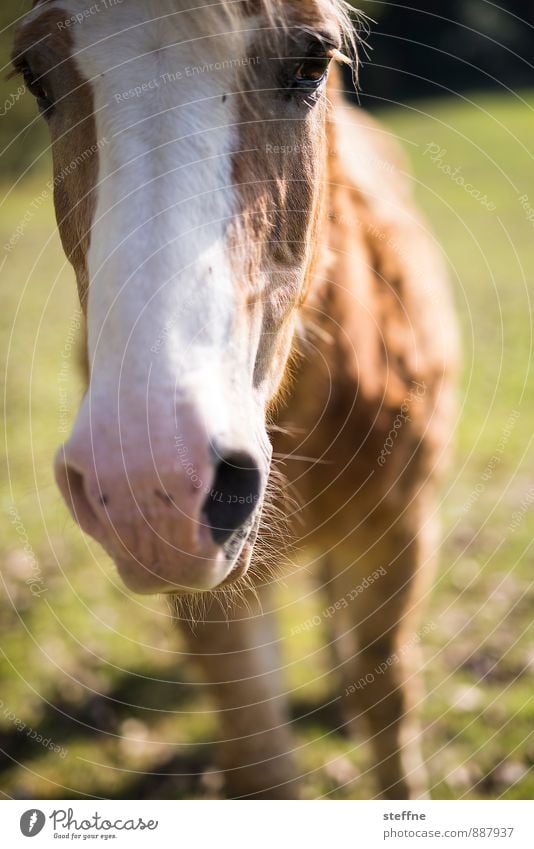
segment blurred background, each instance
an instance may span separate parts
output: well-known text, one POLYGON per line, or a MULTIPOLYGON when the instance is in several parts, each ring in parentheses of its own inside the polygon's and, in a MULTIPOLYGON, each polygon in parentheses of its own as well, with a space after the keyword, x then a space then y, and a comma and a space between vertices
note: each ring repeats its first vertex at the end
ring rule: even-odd
MULTIPOLYGON (((534 797, 533 576, 534 497, 532 337, 532 300, 534 271, 534 7, 530 1, 507 0, 506 9, 488 0, 412 0, 408 3, 366 2, 358 5, 369 15, 358 98, 404 146, 411 164, 413 188, 441 244, 450 269, 463 336, 464 356, 456 455, 443 495, 444 544, 440 570, 426 621, 433 624, 424 640, 424 674, 429 696, 423 708, 425 747, 435 798, 530 798, 534 797)), ((54 224, 48 134, 20 80, 7 78, 14 23, 30 5, 22 0, 3 0, 0 9, 0 232, 0 337, 5 426, 0 525, 0 793, 9 798, 98 797, 117 798, 213 797, 221 793, 221 779, 213 769, 214 718, 195 669, 185 663, 164 602, 128 596, 101 552, 72 525, 52 480, 52 456, 67 432, 83 392, 75 354, 80 319, 73 276, 65 261, 54 224)), ((365 734, 353 741, 341 734, 329 677, 323 602, 311 592, 314 578, 304 571, 280 584, 280 633, 296 726, 299 763, 307 797, 366 798, 373 796, 365 734), (317 615, 323 624, 298 631, 298 625, 317 615)))

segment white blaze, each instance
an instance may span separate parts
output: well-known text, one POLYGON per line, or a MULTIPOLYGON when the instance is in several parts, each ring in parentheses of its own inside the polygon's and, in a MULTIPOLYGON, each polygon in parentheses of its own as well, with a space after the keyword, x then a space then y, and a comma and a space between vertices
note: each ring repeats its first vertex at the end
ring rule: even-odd
MULTIPOLYGON (((216 409, 220 421, 228 404, 217 397, 224 383, 222 376, 236 370, 228 344, 235 311, 235 294, 224 232, 235 207, 231 157, 235 144, 236 67, 244 57, 241 37, 230 34, 224 16, 212 16, 209 28, 205 24, 206 10, 180 11, 180 3, 163 0, 124 0, 85 17, 82 23, 73 25, 74 59, 93 91, 99 153, 99 180, 89 255, 88 343, 92 371, 91 404, 120 387, 121 409, 131 395, 135 402, 158 396, 172 400, 176 385, 187 396, 189 384, 200 397, 200 407, 216 409)), ((73 0, 60 6, 74 15, 87 9, 86 0, 73 0)))

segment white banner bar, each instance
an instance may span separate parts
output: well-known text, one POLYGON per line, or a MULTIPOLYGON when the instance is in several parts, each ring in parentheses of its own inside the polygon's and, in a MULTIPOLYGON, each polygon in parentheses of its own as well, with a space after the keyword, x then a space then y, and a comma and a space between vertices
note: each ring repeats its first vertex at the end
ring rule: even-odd
POLYGON ((441 801, 421 802, 314 801, 288 802, 231 801, 4 801, 0 808, 1 824, 0 845, 9 849, 21 846, 48 847, 65 845, 67 841, 85 845, 128 847, 186 847, 190 849, 283 849, 287 847, 304 847, 308 849, 330 849, 336 840, 339 848, 410 847, 493 847, 531 849, 534 845, 534 803, 526 801, 472 802, 441 801))

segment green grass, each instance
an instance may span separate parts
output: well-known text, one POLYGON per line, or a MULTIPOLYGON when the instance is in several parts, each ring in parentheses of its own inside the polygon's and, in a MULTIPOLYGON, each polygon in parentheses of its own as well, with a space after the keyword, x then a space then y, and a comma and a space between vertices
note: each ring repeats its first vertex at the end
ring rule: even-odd
MULTIPOLYGON (((0 745, 8 754, 0 763, 0 789, 9 797, 116 796, 208 796, 218 792, 216 777, 191 778, 212 764, 215 725, 203 687, 195 685, 197 671, 185 665, 163 602, 126 595, 109 561, 72 525, 53 482, 50 462, 81 397, 74 357, 63 356, 69 330, 77 315, 76 289, 56 235, 50 195, 42 196, 48 174, 23 182, 4 203, 0 239, 3 291, 0 331, 6 398, 6 439, 2 451, 7 472, 1 494, 0 701, 0 745), (18 242, 8 254, 3 248, 37 196, 42 199, 18 242), (59 408, 63 376, 67 376, 66 414, 59 408), (28 739, 28 727, 51 742, 40 744, 28 739)), ((534 726, 532 615, 533 511, 520 505, 534 483, 532 442, 531 318, 529 296, 534 276, 534 230, 518 200, 528 193, 534 206, 534 172, 530 145, 534 99, 483 97, 474 103, 446 100, 382 114, 383 121, 406 145, 413 169, 415 189, 450 264, 464 339, 464 367, 456 458, 444 495, 443 510, 445 539, 441 567, 427 619, 437 625, 424 641, 425 677, 430 696, 424 705, 425 747, 436 798, 533 798, 534 726), (454 182, 423 152, 430 143, 446 150, 443 162, 456 169, 497 207, 491 212, 454 182)), ((368 776, 369 755, 362 738, 352 742, 338 733, 329 710, 324 707, 296 723, 296 736, 306 796, 369 797, 374 791, 368 776)), ((304 576, 294 575, 279 590, 286 609, 280 625, 297 713, 320 707, 329 698, 328 655, 321 648, 325 636, 318 627, 289 640, 292 625, 304 621, 322 607, 320 600, 301 601, 304 576)))

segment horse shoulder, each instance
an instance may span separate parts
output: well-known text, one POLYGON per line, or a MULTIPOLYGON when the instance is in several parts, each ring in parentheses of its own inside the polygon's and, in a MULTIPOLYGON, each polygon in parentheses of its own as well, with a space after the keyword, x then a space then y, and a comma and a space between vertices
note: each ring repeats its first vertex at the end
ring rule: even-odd
MULTIPOLYGON (((388 479, 405 461, 417 444, 428 468, 449 438, 454 408, 454 387, 458 361, 458 337, 445 265, 435 239, 413 201, 407 161, 390 133, 361 110, 344 103, 338 94, 330 92, 332 111, 329 124, 328 185, 320 242, 324 247, 302 315, 302 330, 286 409, 281 417, 284 426, 306 436, 300 439, 299 453, 322 458, 339 469, 346 465, 353 480, 377 469, 377 459, 388 437, 394 432, 396 460, 387 458, 388 479)), ((282 452, 291 446, 288 438, 280 438, 275 447, 282 452)))

